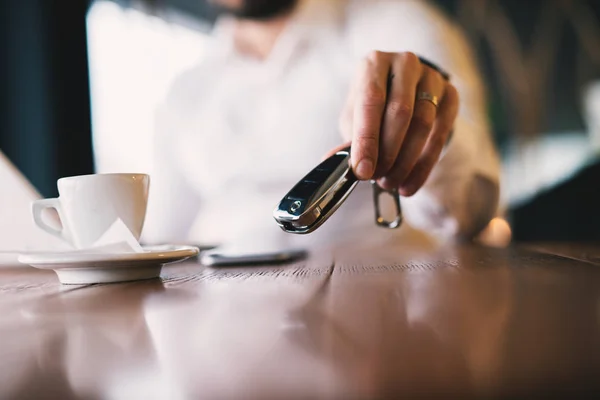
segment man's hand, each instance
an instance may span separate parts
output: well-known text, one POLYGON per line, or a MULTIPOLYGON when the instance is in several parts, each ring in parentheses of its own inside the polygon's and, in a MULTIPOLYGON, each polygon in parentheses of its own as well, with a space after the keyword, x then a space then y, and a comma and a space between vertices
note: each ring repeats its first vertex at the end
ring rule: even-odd
POLYGON ((340 122, 343 135, 352 142, 351 154, 352 168, 356 176, 361 180, 376 179, 384 189, 398 188, 402 196, 411 196, 421 188, 438 160, 451 131, 458 112, 459 100, 456 88, 446 80, 441 73, 422 63, 414 53, 387 53, 374 51, 365 59, 353 84, 340 122))

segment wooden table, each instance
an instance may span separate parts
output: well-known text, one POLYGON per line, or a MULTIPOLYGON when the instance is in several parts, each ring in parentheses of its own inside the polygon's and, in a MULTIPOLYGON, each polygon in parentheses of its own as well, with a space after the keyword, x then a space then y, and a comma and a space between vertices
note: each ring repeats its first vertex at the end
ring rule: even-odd
POLYGON ((541 244, 503 249, 463 246, 436 249, 408 246, 385 250, 364 249, 321 251, 296 264, 284 266, 212 269, 190 262, 164 268, 162 279, 109 285, 61 286, 53 273, 27 267, 0 270, 0 399, 78 398, 93 399, 326 399, 435 398, 537 398, 546 395, 568 398, 597 397, 600 391, 600 246, 541 244))

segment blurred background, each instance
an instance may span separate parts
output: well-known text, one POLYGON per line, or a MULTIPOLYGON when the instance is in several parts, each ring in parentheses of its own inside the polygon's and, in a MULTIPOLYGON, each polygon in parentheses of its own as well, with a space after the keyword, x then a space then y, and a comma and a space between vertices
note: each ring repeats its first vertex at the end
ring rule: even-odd
MULTIPOLYGON (((215 16, 203 0, 83 0, 52 2, 45 0, 5 0, 0 3, 0 148, 30 180, 43 196, 56 196, 56 181, 59 177, 97 172, 129 171, 146 172, 150 170, 151 135, 154 110, 175 75, 201 60, 215 16)), ((434 2, 461 25, 475 49, 488 86, 489 114, 503 161, 502 195, 507 217, 513 228, 513 238, 518 241, 545 240, 600 240, 600 0, 438 0, 434 2)))

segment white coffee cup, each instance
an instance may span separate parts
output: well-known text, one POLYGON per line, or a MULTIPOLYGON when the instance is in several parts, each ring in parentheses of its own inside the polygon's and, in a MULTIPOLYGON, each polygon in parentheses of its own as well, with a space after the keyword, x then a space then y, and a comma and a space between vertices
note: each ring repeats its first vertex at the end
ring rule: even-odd
POLYGON ((114 173, 112 174, 94 174, 62 178, 57 181, 59 197, 37 200, 32 203, 32 213, 35 224, 43 230, 66 241, 76 248, 81 249, 90 247, 120 218, 138 241, 140 238, 146 215, 150 178, 147 174, 114 173), (57 212, 63 229, 56 229, 45 222, 42 218, 42 211, 48 208, 54 208, 57 212))

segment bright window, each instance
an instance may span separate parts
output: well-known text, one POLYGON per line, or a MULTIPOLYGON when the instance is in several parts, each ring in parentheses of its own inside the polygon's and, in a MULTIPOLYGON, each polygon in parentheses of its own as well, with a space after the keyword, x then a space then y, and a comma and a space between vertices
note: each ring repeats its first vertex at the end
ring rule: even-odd
POLYGON ((97 172, 150 172, 151 166, 153 120, 156 107, 164 97, 174 77, 200 60, 203 54, 207 37, 199 24, 197 28, 189 25, 170 22, 131 8, 124 8, 110 1, 99 0, 94 2, 89 11, 87 20, 94 150, 97 172))

